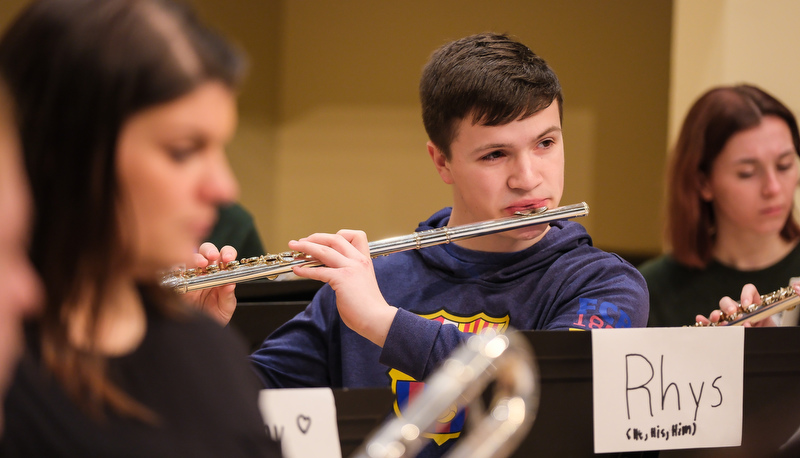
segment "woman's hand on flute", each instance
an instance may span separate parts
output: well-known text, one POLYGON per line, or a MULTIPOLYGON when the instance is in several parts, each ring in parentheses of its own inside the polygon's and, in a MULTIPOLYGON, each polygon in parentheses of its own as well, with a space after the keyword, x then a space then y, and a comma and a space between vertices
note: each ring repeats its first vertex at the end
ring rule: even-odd
MULTIPOLYGON (((231 320, 237 304, 235 293, 235 284, 229 284, 218 287, 190 292, 184 295, 185 300, 205 312, 224 326, 231 320)), ((194 260, 196 266, 203 268, 213 264, 223 264, 235 260, 237 255, 236 249, 227 245, 219 249, 213 244, 205 241, 199 248, 194 260)))
POLYGON ((295 275, 328 283, 336 293, 338 311, 344 323, 359 334, 382 347, 397 310, 386 302, 379 289, 374 271, 367 238, 363 231, 342 230, 334 234, 314 234, 300 240, 289 242, 289 249, 302 252, 320 261, 324 266, 313 267, 301 265, 293 268, 295 275))
MULTIPOLYGON (((746 310, 749 306, 754 304, 760 306, 762 303, 760 295, 756 288, 753 284, 746 284, 742 290, 739 303, 738 303, 730 297, 726 296, 719 300, 719 309, 712 312, 707 318, 699 314, 696 319, 700 323, 706 325, 710 323, 718 323, 722 320, 724 316, 732 315, 739 310, 739 304, 746 310)), ((769 316, 755 323, 745 322, 743 327, 775 327, 774 321, 769 316)))

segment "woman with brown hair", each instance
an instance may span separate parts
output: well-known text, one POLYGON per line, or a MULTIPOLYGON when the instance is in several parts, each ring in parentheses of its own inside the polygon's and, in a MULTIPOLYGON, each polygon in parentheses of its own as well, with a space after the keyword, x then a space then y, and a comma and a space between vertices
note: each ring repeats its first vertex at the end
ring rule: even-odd
MULTIPOLYGON (((741 298, 745 307, 756 300, 753 291, 770 292, 788 285, 791 278, 800 274, 800 227, 793 215, 795 191, 798 183, 798 155, 800 140, 796 118, 785 105, 761 89, 752 85, 716 87, 700 97, 691 108, 684 122, 672 156, 668 174, 666 238, 668 253, 639 267, 650 290, 650 311, 649 326, 676 326, 692 324, 698 315, 706 315, 718 305, 722 296, 741 298)), ((771 324, 771 320, 764 320, 763 325, 771 324)))
MULTIPOLYGON (((243 58, 221 38, 200 23, 188 9, 169 0, 39 0, 30 3, 0 41, 0 70, 15 100, 24 164, 30 179, 35 213, 29 255, 44 284, 43 313, 26 329, 27 349, 6 402, 6 432, 0 444, 0 456, 275 456, 280 452, 266 434, 257 405, 259 385, 247 363, 245 346, 217 324, 160 287, 160 272, 178 263, 195 264, 195 250, 214 224, 217 205, 234 201, 238 190, 224 151, 236 125, 235 91, 243 72, 243 58)), ((236 301, 230 286, 196 299, 211 301, 236 301)))

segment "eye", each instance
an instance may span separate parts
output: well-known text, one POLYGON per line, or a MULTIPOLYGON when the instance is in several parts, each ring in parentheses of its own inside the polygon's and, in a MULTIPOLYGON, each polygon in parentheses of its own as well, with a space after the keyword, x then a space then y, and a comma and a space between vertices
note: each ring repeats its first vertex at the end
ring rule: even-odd
POLYGON ((787 161, 782 163, 778 163, 777 168, 780 171, 786 171, 790 170, 794 168, 795 160, 790 160, 792 161, 787 161))
POLYGON ((169 156, 174 162, 179 163, 185 162, 201 152, 206 148, 207 142, 200 138, 194 138, 189 141, 179 141, 171 144, 167 144, 165 148, 169 156))
POLYGON ((545 149, 552 147, 555 143, 556 142, 552 139, 547 138, 541 141, 538 146, 545 149))
POLYGON ((173 161, 177 163, 181 163, 186 161, 198 150, 195 148, 184 148, 168 147, 167 151, 170 157, 173 161))
POLYGON ((489 153, 481 157, 482 162, 483 161, 493 161, 498 159, 504 156, 505 154, 501 151, 497 150, 489 153))

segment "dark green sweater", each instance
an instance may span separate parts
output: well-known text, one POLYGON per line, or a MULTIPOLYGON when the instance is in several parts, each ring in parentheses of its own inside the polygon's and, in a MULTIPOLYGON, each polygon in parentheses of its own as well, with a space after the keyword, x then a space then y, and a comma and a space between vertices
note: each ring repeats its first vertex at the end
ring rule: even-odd
POLYGON ((678 263, 671 255, 664 255, 644 263, 639 268, 648 285, 650 301, 649 327, 685 326, 694 324, 696 315, 700 314, 706 316, 712 311, 718 309, 719 300, 726 295, 738 301, 743 287, 746 283, 753 283, 761 294, 768 293, 788 285, 791 277, 800 276, 800 244, 779 262, 765 269, 753 271, 742 271, 731 268, 714 261, 705 269, 690 268, 678 263))
POLYGON ((248 211, 238 204, 232 204, 232 205, 220 208, 218 222, 207 239, 213 243, 219 248, 225 245, 230 245, 237 249, 237 258, 242 258, 259 256, 265 254, 265 252, 253 219, 248 211))

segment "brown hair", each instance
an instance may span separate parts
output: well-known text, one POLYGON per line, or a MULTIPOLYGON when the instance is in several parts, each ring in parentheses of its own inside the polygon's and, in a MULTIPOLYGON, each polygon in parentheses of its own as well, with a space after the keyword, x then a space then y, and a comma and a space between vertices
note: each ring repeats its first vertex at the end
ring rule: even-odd
MULTIPOLYGON (((202 25, 188 7, 166 0, 40 0, 30 3, 14 21, 0 42, 0 70, 15 99, 21 142, 32 192, 35 211, 30 256, 45 285, 45 309, 38 323, 43 361, 76 403, 90 413, 99 415, 107 404, 119 412, 151 420, 150 412, 113 385, 106 374, 106 358, 93 347, 97 336, 97 320, 103 306, 102 301, 111 291, 112 274, 126 264, 129 254, 124 251, 116 208, 121 196, 116 173, 117 143, 121 128, 130 117, 141 110, 179 98, 206 81, 214 80, 235 88, 245 69, 242 56, 214 32, 202 25), (88 330, 90 348, 77 348, 68 336, 68 325, 82 298, 90 298, 88 330)), ((148 304, 164 314, 177 310, 176 301, 155 284, 139 285, 148 304)))
MULTIPOLYGON (((800 137, 795 117, 787 107, 775 98, 761 89, 750 85, 716 87, 702 95, 691 108, 684 121, 671 158, 667 179, 667 216, 666 239, 675 260, 690 267, 705 268, 711 260, 714 236, 715 219, 711 203, 703 200, 700 191, 701 179, 709 176, 714 161, 734 134, 758 126, 765 116, 776 116, 784 120, 789 127, 796 152, 800 153, 800 137)), ((800 235, 800 227, 791 214, 779 234, 784 240, 793 240, 800 235)))
POLYGON ((554 100, 558 103, 560 117, 563 100, 561 86, 554 72, 542 58, 532 52, 529 48, 505 35, 490 33, 484 33, 466 37, 447 44, 436 50, 424 68, 420 83, 420 94, 424 126, 431 141, 449 158, 451 144, 456 134, 454 130, 457 122, 471 114, 475 123, 491 126, 506 124, 521 117, 526 118, 550 106, 554 100))

